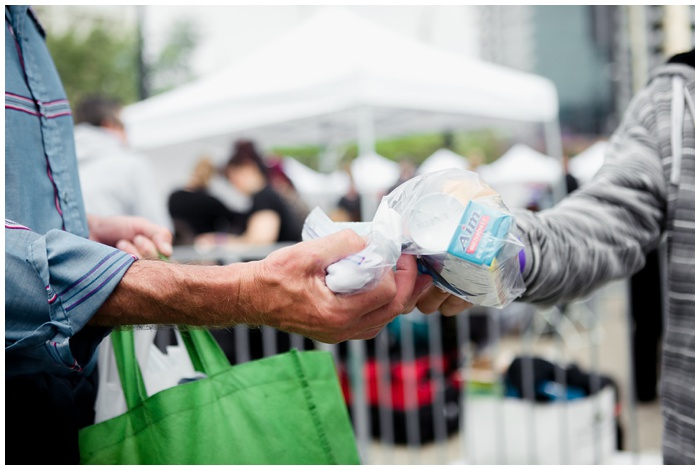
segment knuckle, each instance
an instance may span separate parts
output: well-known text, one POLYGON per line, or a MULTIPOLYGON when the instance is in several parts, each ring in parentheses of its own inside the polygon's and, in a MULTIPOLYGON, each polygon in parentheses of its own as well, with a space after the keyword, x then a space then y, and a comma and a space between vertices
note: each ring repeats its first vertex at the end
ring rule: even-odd
POLYGON ((379 329, 372 330, 366 334, 367 338, 365 339, 371 339, 376 338, 376 337, 379 333, 381 330, 381 328, 377 328, 379 329))
POLYGON ((392 311, 392 313, 402 313, 407 311, 408 310, 412 310, 410 302, 397 300, 395 303, 395 307, 392 311))
POLYGON ((338 331, 331 333, 329 337, 329 344, 338 344, 346 340, 347 339, 346 335, 347 334, 342 331, 338 331))
POLYGON ((395 282, 391 282, 386 284, 386 286, 384 290, 384 293, 388 299, 393 299, 396 297, 397 291, 397 287, 395 282))

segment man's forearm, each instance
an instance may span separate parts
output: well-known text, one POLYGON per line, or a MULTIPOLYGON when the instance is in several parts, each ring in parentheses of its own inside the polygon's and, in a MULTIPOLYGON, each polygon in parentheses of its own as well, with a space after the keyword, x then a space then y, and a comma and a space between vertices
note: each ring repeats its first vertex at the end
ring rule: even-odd
POLYGON ((325 282, 327 266, 366 247, 366 241, 351 230, 345 230, 324 238, 301 243, 274 251, 263 260, 222 266, 194 266, 142 260, 133 263, 110 296, 89 323, 102 326, 173 324, 209 327, 225 327, 241 324, 256 326, 264 325, 327 343, 335 343, 351 339, 370 339, 409 305, 415 304, 417 287, 425 286, 431 277, 424 275, 418 283, 416 260, 404 254, 397 263, 396 271, 390 271, 370 290, 349 295, 337 295, 328 288, 325 282))
POLYGON ((242 323, 254 325, 263 324, 263 320, 253 304, 255 288, 251 283, 256 282, 252 272, 256 267, 256 263, 235 264, 227 266, 196 266, 172 264, 156 261, 139 260, 131 266, 109 298, 90 321, 92 325, 111 326, 150 324, 182 324, 196 326, 230 326, 242 323))

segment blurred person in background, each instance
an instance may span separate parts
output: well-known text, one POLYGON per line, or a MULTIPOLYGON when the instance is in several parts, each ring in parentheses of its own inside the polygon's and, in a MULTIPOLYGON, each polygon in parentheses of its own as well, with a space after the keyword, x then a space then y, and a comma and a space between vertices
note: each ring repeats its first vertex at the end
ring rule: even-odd
MULTIPOLYGON (((140 216, 158 225, 172 229, 172 222, 168 214, 164 196, 158 189, 157 178, 148 160, 143 156, 132 152, 127 145, 127 136, 121 118, 122 105, 119 101, 100 95, 90 95, 83 99, 76 108, 74 118, 75 126, 74 131, 75 147, 82 193, 86 213, 102 216, 140 216)), ((152 342, 156 332, 146 329, 134 331, 134 338, 137 351, 142 351, 144 346, 152 342)), ((113 355, 113 349, 108 336, 99 346, 99 355, 113 355)), ((107 372, 100 369, 99 374, 107 372)))
POLYGON ((303 222, 280 194, 275 191, 271 184, 269 170, 252 141, 242 139, 235 142, 233 153, 226 166, 225 172, 231 184, 236 187, 239 191, 252 199, 252 206, 248 214, 244 231, 239 235, 233 235, 229 233, 209 233, 198 235, 195 239, 195 245, 202 247, 221 245, 267 244, 285 242, 297 242, 301 240, 303 222))
POLYGON ((274 155, 267 159, 267 166, 271 185, 274 190, 283 197, 289 206, 293 209, 299 220, 305 220, 310 211, 308 205, 304 202, 295 185, 284 170, 283 161, 282 156, 274 155))
POLYGON ((216 172, 216 168, 208 157, 202 157, 196 164, 188 182, 185 188, 172 192, 168 200, 168 208, 175 226, 175 238, 174 242, 176 245, 193 244, 196 236, 205 233, 219 232, 239 235, 245 230, 246 214, 233 210, 210 192, 210 184, 216 172))
POLYGON ((575 176, 570 172, 569 163, 569 159, 568 155, 564 154, 562 158, 563 171, 565 176, 566 192, 567 195, 572 193, 579 188, 579 183, 575 176))
MULTIPOLYGON (((242 139, 235 142, 233 152, 223 171, 230 184, 243 194, 251 198, 252 206, 250 211, 244 215, 242 232, 235 234, 219 231, 201 234, 195 237, 194 246, 206 248, 214 246, 238 246, 252 244, 268 244, 282 242, 301 242, 302 220, 285 197, 280 194, 273 186, 273 180, 280 186, 280 179, 286 175, 269 167, 252 141, 242 139)), ((232 364, 241 362, 237 356, 236 337, 232 331, 220 330, 212 330, 213 335, 232 364)), ((264 337, 262 329, 247 329, 248 356, 252 359, 262 358, 265 354, 264 337)), ((275 331, 274 338, 275 350, 279 352, 289 351, 293 347, 290 335, 282 331, 275 331)), ((303 349, 314 349, 314 344, 310 339, 304 339, 303 349)))
POLYGON ((371 292, 338 297, 325 286, 325 267, 364 248, 366 242, 350 230, 274 252, 261 261, 220 266, 188 266, 157 261, 158 254, 172 255, 172 232, 141 217, 86 215, 79 180, 70 106, 44 39, 44 32, 33 10, 27 6, 5 5, 5 100, 5 464, 79 464, 78 430, 94 421, 96 347, 114 326, 176 324, 227 328, 236 324, 267 325, 325 342, 372 338, 408 304, 429 278, 418 275, 414 258, 402 256, 395 272, 389 272, 371 292))
MULTIPOLYGON (((609 280, 629 277, 643 268, 647 255, 666 239, 664 295, 664 331, 662 344, 661 403, 664 422, 663 439, 663 460, 665 464, 695 464, 695 213, 694 166, 695 154, 694 73, 695 49, 672 57, 668 63, 653 71, 646 88, 637 94, 629 105, 622 122, 611 138, 604 165, 590 182, 552 208, 535 213, 520 209, 513 212, 524 246, 523 276, 527 289, 520 300, 546 305, 582 297, 609 280)), ((453 316, 472 305, 431 286, 420 298, 416 306, 425 313, 438 311, 453 316)), ((656 348, 651 341, 648 348, 656 348)))
POLYGON ((478 173, 479 172, 479 168, 486 164, 486 156, 484 152, 480 147, 474 147, 468 150, 467 159, 469 163, 469 169, 478 173))
POLYGON ((358 191, 349 165, 346 164, 343 168, 343 170, 348 176, 349 185, 348 190, 338 201, 335 208, 330 212, 330 217, 333 221, 340 222, 362 222, 362 215, 361 208, 362 198, 358 191))
POLYGON ((399 160, 399 166, 400 170, 399 177, 396 183, 387 190, 387 194, 391 193, 395 189, 402 184, 415 176, 417 168, 417 166, 412 155, 403 155, 399 160))
POLYGON ((122 105, 118 101, 99 95, 85 97, 77 106, 74 117, 76 125, 74 129, 75 147, 81 186, 86 212, 102 216, 125 215, 141 216, 158 225, 172 228, 172 223, 168 214, 164 195, 158 189, 158 180, 150 164, 144 156, 133 153, 127 146, 127 138, 121 116, 122 105))
POLYGON ((658 248, 646 255, 644 267, 630 278, 630 308, 633 325, 632 338, 632 351, 634 363, 633 385, 637 400, 642 403, 655 401, 658 397, 657 389, 659 381, 660 350, 663 328, 663 310, 662 283, 660 267, 660 253, 658 248))

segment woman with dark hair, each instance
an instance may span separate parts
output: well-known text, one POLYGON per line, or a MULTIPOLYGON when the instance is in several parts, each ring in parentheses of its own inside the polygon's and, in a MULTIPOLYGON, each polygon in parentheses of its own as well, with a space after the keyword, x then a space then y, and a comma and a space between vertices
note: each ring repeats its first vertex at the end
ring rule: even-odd
POLYGON ((254 143, 248 140, 240 140, 235 143, 234 151, 225 168, 226 177, 238 190, 252 199, 252 206, 247 218, 245 231, 239 235, 212 233, 203 234, 196 237, 195 244, 201 246, 220 244, 268 244, 278 242, 292 242, 301 240, 302 222, 288 204, 272 187, 267 166, 256 149, 254 143))
POLYGON ((271 155, 266 160, 267 167, 271 185, 276 192, 283 198, 296 215, 299 220, 305 220, 311 210, 301 196, 293 182, 285 172, 283 158, 279 155, 271 155))
MULTIPOLYGON (((253 142, 246 140, 239 140, 235 144, 233 153, 224 170, 226 176, 233 186, 252 199, 252 207, 248 214, 244 232, 238 236, 228 233, 207 233, 195 237, 195 245, 202 247, 217 245, 248 244, 268 244, 278 242, 292 242, 301 241, 302 222, 281 195, 273 189, 270 172, 263 159, 257 151, 253 142)), ((236 338, 230 331, 213 329, 212 333, 232 364, 241 362, 236 349, 236 338)), ((248 352, 250 359, 257 359, 265 356, 263 333, 261 329, 249 329, 247 333, 248 352)), ((275 350, 279 352, 288 351, 292 346, 290 334, 277 330, 275 334, 275 350)), ((313 341, 303 337, 303 349, 314 349, 313 341)))
POLYGON ((168 209, 175 227, 175 234, 174 245, 192 244, 199 234, 216 232, 238 234, 244 231, 247 220, 247 213, 236 211, 230 208, 210 192, 210 183, 216 172, 216 168, 208 157, 202 157, 197 163, 187 185, 182 189, 176 190, 169 196, 168 209))

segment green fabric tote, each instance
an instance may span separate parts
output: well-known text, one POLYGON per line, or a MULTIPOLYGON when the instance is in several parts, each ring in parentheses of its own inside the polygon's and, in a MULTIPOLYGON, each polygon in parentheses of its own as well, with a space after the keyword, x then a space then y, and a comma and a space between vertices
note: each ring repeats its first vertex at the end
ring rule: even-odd
POLYGON ((128 408, 127 412, 112 419, 81 429, 79 438, 82 464, 360 464, 353 431, 340 389, 338 377, 330 353, 321 351, 292 351, 232 367, 216 341, 207 330, 182 331, 182 336, 195 369, 206 374, 206 378, 172 387, 148 397, 139 366, 135 358, 132 330, 122 330, 111 333, 120 377, 128 408))

